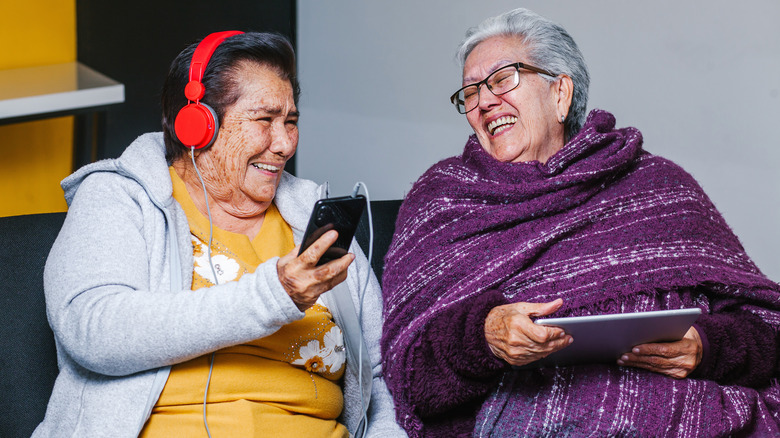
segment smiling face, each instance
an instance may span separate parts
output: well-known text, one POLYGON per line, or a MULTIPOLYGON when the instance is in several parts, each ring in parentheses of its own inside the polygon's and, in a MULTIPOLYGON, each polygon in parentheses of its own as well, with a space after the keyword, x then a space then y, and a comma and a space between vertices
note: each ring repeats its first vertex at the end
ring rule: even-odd
MULTIPOLYGON (((536 73, 520 68, 520 82, 517 88, 500 96, 493 95, 484 85, 480 88, 479 106, 465 115, 485 151, 498 160, 504 162, 523 162, 536 160, 543 163, 564 145, 564 130, 560 115, 566 115, 571 101, 571 81, 565 74, 551 82, 536 73)), ((532 64, 520 39, 512 36, 500 36, 487 39, 476 46, 465 60, 463 72, 463 85, 478 82, 501 67, 517 62, 527 62, 532 64)))
MULTIPOLYGON (((196 156, 196 162, 202 174, 210 200, 215 200, 218 209, 236 218, 250 218, 262 215, 273 200, 286 162, 296 151, 298 140, 298 113, 293 97, 292 87, 289 81, 281 78, 275 70, 255 63, 241 62, 234 75, 240 96, 234 105, 227 108, 215 142, 212 146, 196 156)), ((198 185, 197 181, 189 181, 198 185)))

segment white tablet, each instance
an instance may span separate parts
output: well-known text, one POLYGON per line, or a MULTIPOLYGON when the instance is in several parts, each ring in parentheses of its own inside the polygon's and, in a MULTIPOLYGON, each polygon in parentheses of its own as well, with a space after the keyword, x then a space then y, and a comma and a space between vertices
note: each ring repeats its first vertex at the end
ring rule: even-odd
POLYGON ((575 317, 557 318, 542 318, 535 320, 537 324, 562 327, 573 339, 573 343, 563 349, 527 366, 532 367, 567 365, 582 363, 614 363, 623 354, 630 351, 636 345, 655 342, 675 341, 682 338, 701 313, 699 308, 683 309, 575 317))

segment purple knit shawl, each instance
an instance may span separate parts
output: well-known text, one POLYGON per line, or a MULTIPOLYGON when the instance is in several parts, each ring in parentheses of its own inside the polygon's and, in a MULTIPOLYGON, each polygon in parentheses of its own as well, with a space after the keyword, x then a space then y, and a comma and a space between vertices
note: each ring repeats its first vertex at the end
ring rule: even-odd
MULTIPOLYGON (((616 129, 613 115, 594 109, 580 133, 545 163, 500 163, 485 152, 474 135, 468 140, 462 155, 436 163, 415 184, 401 206, 393 242, 386 256, 383 280, 385 327, 382 342, 385 376, 395 400, 398 421, 415 436, 425 428, 409 398, 409 371, 415 355, 428 354, 415 342, 432 322, 450 307, 498 289, 509 302, 542 302, 563 298, 564 306, 555 316, 614 313, 698 306, 709 312, 711 304, 702 296, 668 293, 704 285, 717 296, 745 299, 755 304, 754 311, 777 328, 780 290, 756 268, 717 210, 692 177, 671 162, 643 151, 641 133, 634 128, 616 129)), ((479 417, 477 433, 499 430, 506 417, 529 423, 523 434, 534 435, 574 414, 577 403, 587 403, 590 408, 617 409, 615 403, 667 403, 620 416, 620 421, 641 421, 631 416, 661 415, 677 393, 690 397, 726 397, 717 384, 687 379, 681 381, 624 368, 605 369, 585 366, 526 372, 508 372, 495 394, 488 398, 479 417), (651 400, 629 400, 625 384, 633 378, 638 392, 646 381, 659 396, 651 400), (557 403, 560 414, 530 414, 529 406, 557 403), (517 396, 519 381, 527 395, 517 396), (564 377, 577 383, 565 386, 564 377)), ((728 422, 751 423, 746 417, 769 414, 754 389, 735 387, 729 410, 739 411, 728 422)), ((701 400, 701 409, 722 412, 723 400, 701 400)), ((590 431, 599 428, 584 415, 577 427, 590 431)), ((684 435, 695 435, 701 425, 693 425, 684 435)), ((634 430, 634 434, 657 433, 657 429, 634 430)))

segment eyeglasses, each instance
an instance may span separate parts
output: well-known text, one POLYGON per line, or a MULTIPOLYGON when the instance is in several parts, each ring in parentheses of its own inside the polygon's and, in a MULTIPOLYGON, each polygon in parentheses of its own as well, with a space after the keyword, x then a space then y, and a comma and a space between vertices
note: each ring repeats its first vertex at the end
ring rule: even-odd
POLYGON ((557 76, 543 69, 519 62, 499 68, 481 81, 464 86, 452 95, 450 99, 459 113, 464 114, 476 108, 479 104, 480 89, 482 84, 485 84, 488 90, 497 97, 515 89, 519 84, 519 73, 520 69, 524 69, 552 77, 557 76))

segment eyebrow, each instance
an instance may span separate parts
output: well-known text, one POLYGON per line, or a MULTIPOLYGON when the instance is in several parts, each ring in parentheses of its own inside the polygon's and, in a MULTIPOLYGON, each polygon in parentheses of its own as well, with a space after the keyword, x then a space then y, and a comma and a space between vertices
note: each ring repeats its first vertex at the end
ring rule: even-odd
MULTIPOLYGON (((488 75, 484 76, 486 77, 488 76, 500 68, 518 61, 512 61, 503 59, 496 62, 490 67, 488 75)), ((477 79, 470 77, 463 77, 463 85, 469 85, 481 81, 484 77, 477 79)))
MULTIPOLYGON (((281 115, 283 112, 281 107, 275 106, 262 106, 249 109, 248 112, 255 113, 260 113, 258 112, 267 113, 273 115, 281 115)), ((296 117, 300 117, 300 112, 297 110, 289 112, 288 116, 296 117)))

